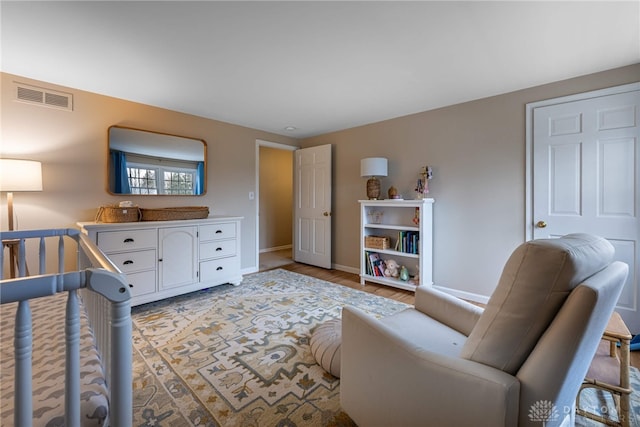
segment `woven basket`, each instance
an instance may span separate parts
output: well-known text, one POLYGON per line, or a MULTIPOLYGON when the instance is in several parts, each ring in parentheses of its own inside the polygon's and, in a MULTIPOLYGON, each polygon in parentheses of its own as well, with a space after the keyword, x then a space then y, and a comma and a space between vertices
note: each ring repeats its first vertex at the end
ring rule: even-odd
POLYGON ((365 240, 364 242, 365 248, 378 249, 389 249, 390 245, 390 240, 388 237, 370 236, 365 236, 365 240))
POLYGON ((96 217, 96 222, 108 223, 112 223, 135 222, 140 221, 141 215, 139 207, 129 207, 123 208, 116 205, 106 205, 99 208, 96 217))
POLYGON ((207 218, 209 215, 209 208, 205 206, 193 207, 180 207, 158 208, 153 208, 149 209, 145 208, 141 208, 141 221, 161 221, 176 220, 199 219, 207 218))

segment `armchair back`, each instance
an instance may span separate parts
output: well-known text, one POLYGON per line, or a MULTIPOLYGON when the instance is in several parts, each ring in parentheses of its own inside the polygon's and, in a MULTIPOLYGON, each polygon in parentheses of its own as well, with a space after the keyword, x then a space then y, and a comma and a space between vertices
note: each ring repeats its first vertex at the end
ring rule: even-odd
POLYGON ((523 243, 512 254, 506 264, 499 282, 485 309, 462 348, 461 357, 487 365, 515 375, 558 313, 573 289, 589 277, 600 271, 611 263, 615 249, 606 239, 588 234, 571 234, 560 238, 535 240, 523 243))

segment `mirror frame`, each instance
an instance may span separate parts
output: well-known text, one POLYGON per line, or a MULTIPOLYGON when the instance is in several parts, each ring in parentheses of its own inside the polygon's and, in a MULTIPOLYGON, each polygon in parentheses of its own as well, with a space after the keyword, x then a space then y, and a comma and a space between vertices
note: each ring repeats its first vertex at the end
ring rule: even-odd
POLYGON ((208 147, 207 142, 203 139, 168 133, 119 125, 111 125, 107 131, 107 180, 106 182, 107 192, 112 195, 119 196, 175 196, 199 197, 205 195, 207 191, 208 164, 207 159, 207 151, 208 147), (111 180, 111 137, 112 129, 117 129, 152 134, 156 137, 167 137, 170 139, 183 139, 192 141, 202 143, 204 163, 204 179, 202 192, 199 194, 187 195, 189 194, 147 194, 125 193, 117 193, 112 191, 111 180))

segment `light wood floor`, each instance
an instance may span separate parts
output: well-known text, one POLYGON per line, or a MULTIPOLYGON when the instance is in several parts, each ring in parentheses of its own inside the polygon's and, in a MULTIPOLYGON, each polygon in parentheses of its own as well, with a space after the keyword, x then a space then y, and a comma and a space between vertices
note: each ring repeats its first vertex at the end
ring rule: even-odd
MULTIPOLYGON (((284 269, 335 283, 352 288, 364 291, 413 305, 415 300, 414 293, 412 292, 367 282, 365 286, 360 285, 359 275, 337 270, 329 270, 295 262, 279 267, 284 269)), ((640 369, 640 351, 632 351, 630 355, 630 365, 640 369)))

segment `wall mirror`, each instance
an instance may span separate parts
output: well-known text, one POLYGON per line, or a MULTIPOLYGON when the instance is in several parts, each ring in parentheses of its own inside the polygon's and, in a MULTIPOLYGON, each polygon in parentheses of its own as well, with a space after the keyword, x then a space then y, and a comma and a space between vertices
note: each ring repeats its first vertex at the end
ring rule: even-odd
POLYGON ((206 190, 206 144, 204 140, 119 126, 110 126, 108 133, 108 191, 113 194, 158 195, 203 195, 206 190))

